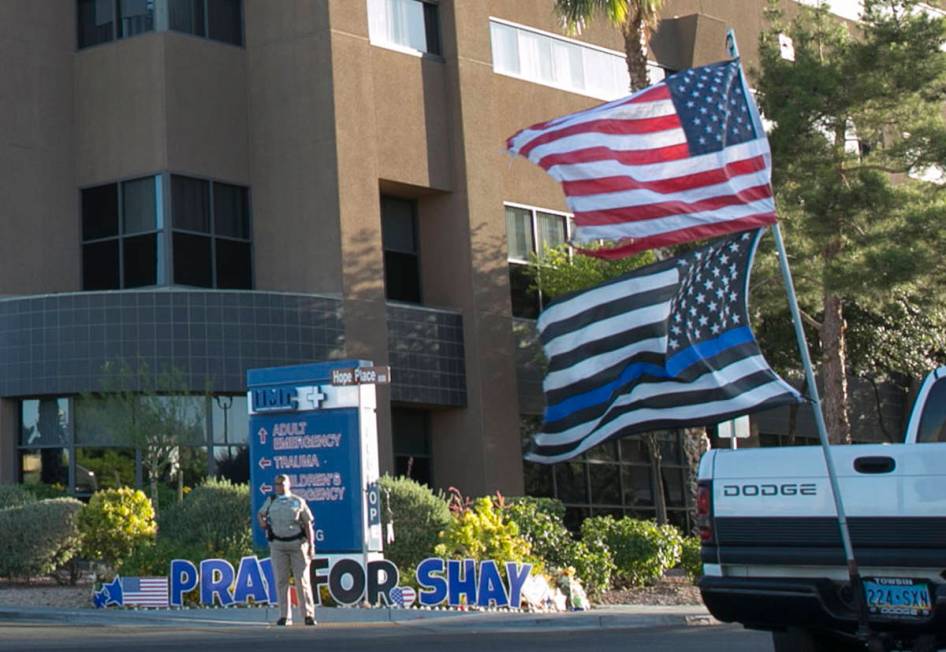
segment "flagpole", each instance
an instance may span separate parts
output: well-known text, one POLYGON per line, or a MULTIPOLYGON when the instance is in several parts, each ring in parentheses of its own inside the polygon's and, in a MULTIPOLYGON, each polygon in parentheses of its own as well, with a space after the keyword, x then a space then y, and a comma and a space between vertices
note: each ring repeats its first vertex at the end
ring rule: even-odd
MULTIPOLYGON (((811 360, 786 252, 778 222, 771 226, 774 237, 779 263, 788 300, 797 343, 802 360, 810 398, 824 459, 827 469, 848 570, 850 582, 858 618, 858 638, 866 642, 871 636, 866 598, 851 540, 848 522, 842 499, 838 477, 811 360)), ((730 55, 734 58, 739 57, 734 30, 727 31, 726 42, 730 55)), ((758 130, 763 126, 757 115, 752 116, 758 130)), ((744 91, 748 99, 749 90, 745 86, 744 91)), ((743 86, 746 80, 743 75, 743 86)), ((750 104, 754 111, 754 104, 750 104)))

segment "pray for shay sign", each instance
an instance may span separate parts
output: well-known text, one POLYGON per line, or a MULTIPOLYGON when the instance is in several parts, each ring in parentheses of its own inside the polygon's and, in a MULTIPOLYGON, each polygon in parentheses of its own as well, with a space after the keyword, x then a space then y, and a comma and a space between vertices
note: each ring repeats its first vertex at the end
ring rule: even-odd
MULTIPOLYGON (((419 592, 399 585, 399 573, 395 563, 384 559, 363 562, 353 557, 317 557, 309 567, 315 601, 320 604, 319 587, 325 585, 334 602, 344 605, 360 604, 364 600, 373 605, 409 607, 415 603, 428 607, 445 604, 455 607, 476 605, 482 607, 520 607, 522 591, 532 569, 529 563, 463 560, 425 559, 417 566, 415 577, 419 592), (500 565, 505 571, 505 578, 500 571, 500 565)), ((182 607, 187 594, 196 591, 202 606, 249 604, 277 604, 279 600, 271 560, 248 556, 242 559, 237 568, 224 559, 208 559, 196 564, 188 560, 173 560, 170 565, 166 606, 182 607)), ((122 605, 121 601, 105 601, 96 606, 122 605)))

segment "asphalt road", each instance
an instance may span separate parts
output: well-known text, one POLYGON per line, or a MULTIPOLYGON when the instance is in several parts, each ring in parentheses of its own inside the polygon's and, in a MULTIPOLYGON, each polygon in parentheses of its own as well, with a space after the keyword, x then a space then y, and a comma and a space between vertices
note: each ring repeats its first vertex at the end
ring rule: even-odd
POLYGON ((165 629, 126 627, 86 627, 71 625, 13 623, 0 625, 0 650, 60 651, 65 650, 131 650, 148 652, 161 650, 215 652, 231 652, 281 650, 345 651, 424 652, 503 652, 552 652, 579 651, 592 652, 664 650, 678 652, 754 652, 771 650, 769 635, 732 626, 629 629, 603 629, 572 631, 532 629, 508 632, 478 631, 474 628, 440 631, 424 626, 321 626, 317 628, 261 628, 165 629))

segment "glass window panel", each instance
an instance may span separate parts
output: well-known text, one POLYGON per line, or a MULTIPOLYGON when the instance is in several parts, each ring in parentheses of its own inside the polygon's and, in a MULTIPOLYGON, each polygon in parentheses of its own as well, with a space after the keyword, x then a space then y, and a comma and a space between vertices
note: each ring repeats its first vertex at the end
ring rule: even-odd
POLYGON ((645 466, 622 466, 623 486, 624 495, 623 504, 628 507, 654 507, 654 502, 650 468, 645 466))
POLYGON ((246 395, 239 396, 216 396, 211 402, 213 426, 213 439, 215 443, 248 444, 248 416, 246 395))
POLYGON ((524 476, 525 495, 539 497, 554 497, 554 487, 551 466, 546 464, 540 464, 528 462, 523 462, 524 476))
POLYGON ((555 81, 552 72, 551 45, 551 38, 519 29, 518 38, 518 47, 520 63, 520 71, 523 76, 533 80, 545 83, 551 83, 555 81))
POLYGON ((617 461, 617 442, 613 441, 608 441, 594 446, 586 451, 586 457, 591 460, 612 461, 617 461))
POLYGON ((213 183, 214 207, 214 221, 215 235, 244 239, 249 239, 249 217, 246 188, 234 185, 219 183, 213 183))
POLYGON ((145 419, 147 423, 155 424, 159 427, 173 427, 177 444, 196 446, 206 443, 206 401, 203 396, 187 395, 149 395, 138 398, 135 417, 140 421, 145 419))
POLYGON ((390 197, 381 197, 382 238, 384 250, 413 254, 417 253, 415 213, 415 205, 414 201, 390 197))
POLYGON ((203 236, 179 233, 173 233, 173 252, 174 284, 203 287, 212 287, 213 283, 211 261, 211 238, 203 236))
POLYGON ((249 452, 247 446, 214 447, 214 463, 216 477, 225 478, 234 483, 244 484, 249 482, 249 452))
POLYGON ((565 526, 570 532, 577 533, 579 532, 583 521, 590 516, 590 511, 587 507, 567 506, 565 512, 563 519, 565 526))
POLYGON ((114 36, 114 0, 79 0, 77 7, 78 31, 78 47, 82 48, 113 40, 114 36))
POLYGON ((615 464, 594 464, 589 466, 589 472, 591 484, 591 503, 598 505, 604 504, 621 505, 620 467, 615 464))
POLYGON ((216 261, 217 282, 216 287, 224 289, 252 289, 252 259, 250 243, 220 239, 216 239, 216 261))
POLYGON ((582 53, 580 46, 563 41, 550 39, 550 48, 552 60, 552 72, 555 83, 571 88, 581 89, 583 85, 582 53))
POLYGON ((624 62, 615 62, 616 57, 606 52, 586 48, 582 50, 585 87, 586 92, 600 97, 615 98, 628 94, 629 84, 620 89, 616 88, 615 67, 619 63, 624 66, 624 62))
MULTIPOLYGON (((418 0, 384 0, 384 10, 383 31, 380 40, 421 51, 427 51, 426 28, 423 3, 418 0)), ((383 24, 380 20, 379 26, 383 24)))
POLYGON ((665 468, 661 468, 663 479, 665 495, 668 507, 685 507, 686 503, 684 485, 684 473, 681 469, 665 468))
POLYGON ((649 464, 650 460, 646 445, 640 437, 632 437, 619 440, 621 459, 622 462, 643 463, 649 464))
POLYGON ((130 288, 157 285, 157 234, 150 234, 127 238, 123 240, 124 264, 124 288, 130 288))
POLYGON ((917 441, 923 443, 946 442, 946 379, 936 381, 930 390, 923 411, 918 430, 917 441))
POLYGON ((60 446, 69 444, 69 425, 70 415, 68 398, 44 398, 25 400, 21 402, 21 430, 20 445, 25 446, 35 447, 46 446, 60 446))
POLYGON ((205 36, 204 0, 169 0, 168 8, 170 29, 200 36, 205 36))
POLYGON ((81 190, 82 220, 82 234, 83 240, 89 240, 118 236, 118 187, 115 183, 81 190))
POLYGON ((136 483, 136 469, 135 450, 131 448, 76 448, 76 468, 74 492, 81 495, 93 493, 98 490, 107 488, 134 487, 136 483))
POLYGON ((437 4, 430 2, 423 2, 424 22, 426 46, 424 51, 437 55, 441 54, 441 49, 439 23, 439 13, 437 4))
POLYGON ((391 413, 392 443, 395 455, 416 456, 424 456, 429 457, 431 453, 429 426, 429 414, 423 410, 400 408, 392 408, 391 413))
POLYGON ((132 234, 156 230, 155 190, 155 177, 147 177, 122 183, 123 229, 123 234, 132 234))
POLYGON ((205 233, 210 233, 209 182, 173 174, 171 180, 172 208, 172 216, 174 228, 205 233))
POLYGON ((509 268, 509 277, 511 297, 512 315, 519 318, 530 319, 537 319, 540 309, 539 291, 529 288, 533 280, 526 273, 527 266, 510 263, 509 268))
POLYGON ((535 252, 533 237, 531 211, 524 209, 506 206, 505 208, 508 254, 508 259, 520 262, 528 262, 530 253, 535 252))
POLYGON ((541 253, 547 248, 552 248, 564 243, 566 239, 566 219, 564 216, 546 213, 537 212, 538 251, 541 253))
POLYGON ((568 503, 588 503, 586 470, 586 464, 579 462, 566 462, 554 465, 558 496, 561 501, 568 503))
POLYGON ((74 404, 75 414, 75 440, 77 444, 92 445, 129 445, 131 437, 123 426, 131 420, 128 408, 114 402, 109 402, 93 398, 77 397, 74 404))
POLYGON ((418 256, 386 251, 384 255, 385 267, 385 291, 387 300, 419 303, 421 299, 419 265, 418 256))
POLYGON ((96 290, 120 289, 119 258, 119 250, 118 239, 82 245, 83 269, 83 290, 89 291, 96 290))
POLYGON ((672 432, 661 433, 658 438, 659 445, 663 464, 678 465, 684 463, 680 441, 682 433, 678 431, 670 431, 672 432))
POLYGON ((24 450, 20 452, 20 474, 21 482, 25 484, 40 484, 68 486, 69 448, 43 448, 32 450, 24 450))
POLYGON ((516 28, 501 24, 490 22, 493 65, 495 70, 504 73, 518 75, 520 71, 518 49, 518 37, 516 28))
POLYGON ((154 30, 154 0, 120 0, 119 5, 121 36, 126 37, 154 30))
MULTIPOLYGON (((183 483, 185 486, 192 487, 203 481, 208 476, 208 451, 206 447, 194 446, 185 446, 179 448, 180 460, 180 469, 183 475, 183 483)), ((176 475, 173 482, 176 487, 176 475)))
POLYGON ((243 45, 242 0, 207 0, 207 17, 209 36, 212 39, 236 45, 243 45))

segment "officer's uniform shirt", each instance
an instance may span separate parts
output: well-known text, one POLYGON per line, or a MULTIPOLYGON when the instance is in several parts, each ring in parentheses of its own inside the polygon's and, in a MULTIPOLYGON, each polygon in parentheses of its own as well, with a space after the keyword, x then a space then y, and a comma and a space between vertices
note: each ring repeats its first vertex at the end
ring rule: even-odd
POLYGON ((313 518, 310 510, 304 499, 292 494, 284 494, 277 497, 260 510, 265 517, 267 508, 270 525, 275 536, 285 539, 294 537, 306 531, 313 518))

